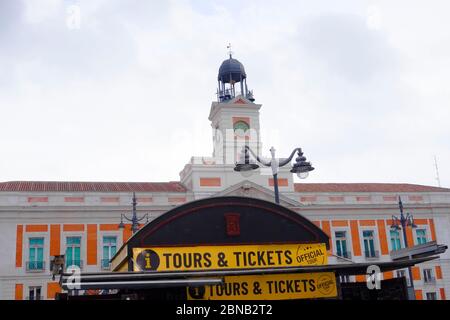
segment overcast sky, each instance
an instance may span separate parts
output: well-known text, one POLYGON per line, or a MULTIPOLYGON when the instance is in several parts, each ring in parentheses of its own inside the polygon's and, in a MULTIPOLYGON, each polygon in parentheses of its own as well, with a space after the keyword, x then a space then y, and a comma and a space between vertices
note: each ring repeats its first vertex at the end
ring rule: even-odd
POLYGON ((305 182, 395 182, 437 185, 434 154, 437 158, 442 186, 450 186, 450 1, 246 1, 30 0, 0 0, 0 181, 24 180, 121 181, 175 181, 191 156, 212 155, 211 129, 208 117, 211 102, 215 99, 218 67, 227 56, 227 44, 231 42, 234 55, 246 68, 248 84, 261 108, 262 146, 268 150, 273 144, 280 156, 286 156, 295 147, 300 146, 316 169, 305 182))

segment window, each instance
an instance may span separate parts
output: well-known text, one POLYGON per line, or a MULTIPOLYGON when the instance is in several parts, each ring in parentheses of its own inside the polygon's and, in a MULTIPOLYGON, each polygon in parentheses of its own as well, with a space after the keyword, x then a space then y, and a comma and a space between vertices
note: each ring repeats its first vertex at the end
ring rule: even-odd
POLYGON ((29 241, 29 260, 27 264, 27 269, 30 271, 40 271, 44 270, 44 252, 43 254, 44 246, 44 239, 43 237, 41 238, 30 238, 29 241))
POLYGON ((65 258, 66 266, 69 267, 74 265, 80 267, 81 269, 82 265, 82 262, 80 257, 81 253, 81 237, 67 237, 66 240, 66 254, 65 258))
POLYGON ((436 292, 427 292, 426 295, 426 300, 437 300, 437 296, 436 292))
POLYGON ((106 269, 106 270, 110 268, 110 259, 116 254, 117 246, 117 237, 113 236, 104 236, 103 239, 103 254, 102 265, 102 269, 106 269))
POLYGON ((41 300, 41 287, 29 287, 29 293, 28 300, 41 300))
POLYGON ((401 243, 400 232, 397 230, 390 230, 390 235, 391 247, 392 251, 398 250, 401 249, 401 243))
POLYGON ((233 126, 235 134, 236 134, 239 136, 243 136, 246 134, 250 127, 249 126, 245 121, 236 121, 233 126))
POLYGON ((363 233, 364 253, 366 258, 376 258, 378 257, 378 253, 375 249, 374 238, 374 231, 372 230, 364 230, 363 233))
POLYGON ((410 286, 410 283, 407 271, 405 270, 396 270, 395 274, 396 278, 400 278, 404 277, 406 279, 407 285, 408 286, 410 286))
POLYGON ((336 246, 336 255, 340 257, 349 258, 351 258, 349 253, 347 250, 347 245, 346 232, 344 231, 337 231, 335 232, 336 246))
POLYGON ((348 275, 340 275, 339 278, 340 283, 346 283, 350 282, 350 276, 348 275))
POLYGON ((433 283, 435 282, 435 278, 433 276, 432 269, 423 269, 423 273, 424 283, 433 283))
POLYGON ((427 240, 426 229, 416 229, 416 239, 417 244, 423 244, 427 242, 427 240))

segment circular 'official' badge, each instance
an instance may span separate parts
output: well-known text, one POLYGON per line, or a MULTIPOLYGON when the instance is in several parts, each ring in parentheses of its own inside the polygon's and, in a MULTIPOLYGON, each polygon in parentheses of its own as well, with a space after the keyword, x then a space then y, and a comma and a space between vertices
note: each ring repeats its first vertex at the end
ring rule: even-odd
POLYGON ((136 259, 136 262, 140 269, 145 271, 150 270, 157 270, 159 266, 160 262, 160 259, 157 253, 152 250, 148 249, 146 249, 139 253, 136 259))
POLYGON ((331 276, 327 275, 323 275, 321 276, 320 276, 317 282, 317 287, 319 291, 320 292, 325 295, 331 294, 333 292, 335 285, 335 281, 331 276))

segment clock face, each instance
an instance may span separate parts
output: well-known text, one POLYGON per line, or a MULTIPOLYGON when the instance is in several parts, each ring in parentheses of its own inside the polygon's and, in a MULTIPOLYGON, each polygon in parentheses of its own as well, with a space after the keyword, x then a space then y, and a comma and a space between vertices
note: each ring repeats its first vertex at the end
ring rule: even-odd
POLYGON ((238 121, 234 124, 234 128, 235 134, 240 135, 244 135, 249 129, 249 124, 243 121, 238 121))

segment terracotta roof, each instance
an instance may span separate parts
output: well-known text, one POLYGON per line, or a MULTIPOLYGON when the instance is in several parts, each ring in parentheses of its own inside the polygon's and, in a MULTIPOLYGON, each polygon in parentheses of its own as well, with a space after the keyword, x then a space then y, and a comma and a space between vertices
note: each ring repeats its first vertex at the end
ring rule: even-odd
POLYGON ((322 192, 389 192, 393 193, 398 192, 450 192, 450 188, 445 188, 421 185, 409 184, 383 183, 295 183, 294 186, 296 192, 311 193, 315 192, 319 193, 322 192))
MULTIPOLYGON (((179 182, 72 182, 40 181, 12 181, 10 182, 0 182, 0 192, 99 192, 186 192, 186 188, 179 182)), ((337 192, 434 192, 450 192, 450 188, 442 188, 429 186, 410 184, 380 183, 295 183, 295 191, 304 193, 337 192)))
POLYGON ((21 181, 12 181, 10 182, 4 182, 0 183, 0 191, 8 192, 89 192, 186 192, 186 188, 178 182, 71 182, 21 181))

